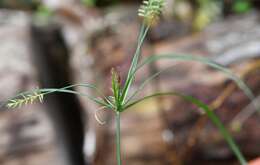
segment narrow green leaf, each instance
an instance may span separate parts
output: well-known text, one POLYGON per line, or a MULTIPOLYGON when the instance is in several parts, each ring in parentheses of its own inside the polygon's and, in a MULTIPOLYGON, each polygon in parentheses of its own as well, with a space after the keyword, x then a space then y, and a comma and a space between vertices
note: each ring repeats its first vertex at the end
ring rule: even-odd
POLYGON ((126 106, 124 110, 125 110, 145 100, 153 97, 164 96, 176 96, 180 97, 185 100, 192 103, 205 112, 212 122, 216 125, 220 132, 221 133, 228 144, 230 148, 233 152, 241 164, 242 165, 246 165, 247 163, 246 159, 244 157, 240 151, 239 147, 237 145, 230 134, 226 129, 220 120, 215 114, 212 109, 204 103, 197 99, 191 96, 180 94, 182 93, 174 92, 168 92, 164 93, 157 93, 150 95, 147 96, 139 100, 133 102, 126 106))
MULTIPOLYGON (((142 67, 147 64, 160 60, 167 59, 167 60, 186 61, 193 61, 202 63, 207 65, 220 71, 225 74, 228 78, 232 79, 245 94, 250 100, 254 100, 255 97, 253 93, 247 85, 229 69, 224 67, 219 64, 218 64, 207 58, 203 57, 195 56, 191 55, 177 54, 167 54, 163 55, 154 55, 147 58, 139 65, 135 71, 137 71, 142 67)), ((254 106, 257 107, 257 105, 254 106)))
POLYGON ((172 65, 172 66, 166 68, 162 70, 157 72, 145 79, 145 80, 138 88, 127 100, 125 103, 126 104, 128 104, 138 93, 142 91, 147 84, 159 76, 161 73, 166 71, 170 69, 174 66, 176 65, 172 65))
MULTIPOLYGON (((97 93, 97 94, 101 95, 102 98, 107 102, 109 102, 109 100, 104 96, 102 92, 99 91, 95 85, 84 83, 80 83, 82 84, 75 84, 63 87, 64 88, 53 88, 48 91, 48 89, 37 89, 24 92, 22 92, 18 94, 12 98, 7 100, 7 101, 1 103, 0 108, 4 107, 7 103, 12 102, 12 100, 22 97, 24 95, 29 95, 35 92, 44 91, 45 91, 44 95, 50 94, 56 92, 65 92, 66 89, 67 91, 67 93, 72 93, 72 90, 67 90, 74 87, 84 87, 92 89, 96 91, 97 93)), ((99 101, 100 106, 102 103, 103 107, 105 103, 106 107, 108 104, 99 100, 92 98, 92 101, 96 100, 95 101, 97 104, 99 101)), ((79 93, 80 92, 73 91, 74 94, 79 94, 79 93)), ((81 95, 82 95, 82 93, 80 94, 81 95)), ((87 95, 86 97, 88 97, 87 95)))
POLYGON ((141 50, 142 45, 147 34, 149 29, 149 27, 145 26, 144 22, 143 24, 138 38, 138 43, 137 48, 135 53, 130 67, 128 73, 126 81, 123 89, 122 92, 121 100, 120 100, 124 105, 125 99, 126 97, 129 89, 133 81, 134 81, 135 75, 134 73, 137 67, 139 58, 140 58, 141 50))
POLYGON ((86 97, 89 99, 102 106, 109 107, 108 104, 103 101, 99 100, 99 99, 88 95, 83 93, 72 90, 64 89, 60 88, 62 89, 54 88, 42 88, 44 89, 39 89, 37 90, 44 93, 41 94, 45 95, 55 93, 68 93, 77 95, 81 96, 86 97))

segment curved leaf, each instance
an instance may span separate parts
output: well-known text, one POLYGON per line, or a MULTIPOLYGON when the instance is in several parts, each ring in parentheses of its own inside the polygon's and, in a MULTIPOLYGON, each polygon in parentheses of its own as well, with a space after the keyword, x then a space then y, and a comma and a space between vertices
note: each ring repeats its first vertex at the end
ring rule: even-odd
POLYGON ((106 97, 99 91, 95 85, 84 83, 80 84, 75 84, 71 85, 61 88, 53 88, 37 89, 24 92, 22 92, 11 98, 1 104, 0 107, 1 108, 6 105, 6 104, 14 99, 21 97, 24 97, 22 96, 37 92, 44 92, 43 94, 45 95, 50 94, 56 92, 70 93, 87 97, 93 101, 94 101, 99 104, 103 106, 107 106, 107 104, 106 103, 101 101, 96 98, 92 97, 82 93, 71 90, 67 90, 74 87, 82 86, 80 87, 86 87, 94 90, 99 94, 100 94, 103 99, 107 101, 106 97))
POLYGON ((226 129, 220 120, 215 114, 209 106, 197 99, 191 96, 180 94, 182 93, 174 92, 167 92, 165 93, 157 93, 150 95, 147 96, 139 100, 135 101, 131 103, 127 106, 126 105, 125 110, 145 100, 153 97, 164 96, 176 96, 180 97, 185 100, 192 103, 203 110, 206 114, 219 130, 228 144, 230 148, 233 152, 239 161, 242 165, 246 165, 247 163, 246 159, 244 157, 240 151, 239 148, 228 131, 226 129))
POLYGON ((90 96, 86 94, 72 90, 65 89, 49 88, 45 88, 37 90, 40 92, 43 92, 43 96, 44 95, 55 93, 57 92, 62 93, 68 93, 77 95, 81 96, 86 97, 89 99, 102 106, 108 107, 108 104, 95 97, 90 96))
MULTIPOLYGON (((253 93, 247 85, 237 76, 230 70, 229 69, 222 66, 207 58, 203 57, 194 56, 190 55, 174 54, 167 54, 163 55, 154 55, 147 58, 137 67, 136 71, 145 65, 156 61, 165 59, 170 60, 189 61, 194 61, 202 63, 207 65, 220 71, 225 74, 228 78, 232 79, 245 94, 249 99, 253 101, 255 97, 253 93)), ((256 104, 255 106, 257 107, 256 104)))
POLYGON ((128 104, 138 93, 142 91, 142 90, 146 85, 157 77, 163 72, 165 72, 165 71, 170 69, 174 66, 176 65, 173 65, 157 72, 145 79, 144 83, 143 81, 142 83, 134 93, 129 97, 125 103, 126 104, 128 104))

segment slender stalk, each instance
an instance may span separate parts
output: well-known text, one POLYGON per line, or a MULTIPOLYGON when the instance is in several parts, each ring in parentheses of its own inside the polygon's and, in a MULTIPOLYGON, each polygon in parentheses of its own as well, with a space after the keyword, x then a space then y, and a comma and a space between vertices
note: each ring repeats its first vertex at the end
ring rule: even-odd
POLYGON ((121 165, 122 164, 121 161, 121 142, 120 127, 120 112, 116 112, 116 153, 117 161, 117 165, 121 165))
POLYGON ((138 58, 139 60, 142 45, 146 36, 148 32, 150 27, 143 24, 141 29, 140 36, 138 38, 138 43, 136 51, 132 60, 131 66, 130 66, 127 77, 122 93, 121 100, 124 105, 125 99, 126 97, 129 89, 131 85, 134 80, 135 75, 134 75, 138 62, 138 58))

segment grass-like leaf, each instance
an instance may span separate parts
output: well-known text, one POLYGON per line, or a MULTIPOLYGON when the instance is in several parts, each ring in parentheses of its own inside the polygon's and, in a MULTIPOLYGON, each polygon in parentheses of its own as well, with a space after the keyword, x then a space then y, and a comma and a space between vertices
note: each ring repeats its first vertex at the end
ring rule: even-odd
POLYGON ((246 159, 244 157, 240 151, 239 148, 228 131, 226 129, 220 120, 215 114, 211 108, 207 105, 201 101, 191 96, 186 95, 176 92, 166 92, 164 93, 157 93, 150 95, 147 96, 139 100, 133 102, 129 104, 124 108, 125 110, 145 100, 153 97, 164 96, 176 96, 180 97, 185 100, 192 103, 198 107, 198 108, 202 109, 219 130, 228 144, 230 148, 233 152, 241 164, 242 165, 246 165, 247 163, 246 159))
MULTIPOLYGON (((159 74, 165 70, 160 71, 149 77, 142 83, 138 90, 134 92, 131 96, 128 96, 129 90, 135 79, 135 75, 138 70, 145 65, 158 60, 165 59, 171 60, 192 61, 197 61, 208 65, 214 68, 223 72, 230 78, 235 81, 238 86, 243 90, 248 97, 252 100, 254 99, 254 95, 244 82, 234 74, 228 69, 218 64, 211 61, 206 58, 187 55, 170 54, 166 55, 148 57, 144 62, 139 65, 138 64, 141 54, 141 49, 144 42, 146 36, 149 30, 150 26, 159 19, 159 16, 163 7, 164 0, 145 0, 139 11, 140 16, 145 17, 138 37, 137 46, 136 50, 134 55, 124 84, 121 89, 121 84, 118 76, 116 72, 112 72, 112 84, 113 96, 104 97, 103 93, 98 90, 97 87, 91 84, 77 84, 71 85, 61 88, 55 88, 37 89, 32 91, 24 92, 19 94, 13 98, 8 100, 1 105, 0 104, 0 108, 6 105, 10 107, 15 107, 25 105, 36 100, 43 101, 43 96, 57 92, 64 93, 69 93, 77 95, 84 96, 101 106, 102 109, 107 108, 115 111, 116 117, 116 142, 117 164, 121 165, 120 142, 121 137, 120 134, 120 113, 134 105, 146 99, 157 96, 168 95, 175 95, 181 97, 186 100, 196 105, 200 108, 203 109, 216 126, 217 126, 224 137, 239 160, 243 165, 246 164, 246 161, 241 153, 230 135, 221 122, 208 106, 200 101, 190 96, 183 95, 175 92, 163 93, 158 93, 148 96, 136 101, 130 102, 145 86, 148 83, 159 75, 159 74), (81 86, 95 90, 100 97, 93 97, 86 94, 75 91, 70 88, 81 86)), ((97 114, 95 119, 99 120, 97 114)))
POLYGON ((138 63, 139 57, 140 59, 141 49, 142 45, 147 34, 149 29, 149 27, 148 27, 143 24, 141 28, 141 30, 138 39, 138 43, 137 48, 135 52, 134 56, 132 60, 131 65, 128 72, 124 87, 123 87, 122 91, 121 100, 122 104, 124 104, 129 89, 134 80, 135 76, 135 70, 137 69, 138 63))
POLYGON ((193 61, 202 63, 207 65, 218 70, 225 74, 228 78, 232 79, 245 94, 249 99, 253 101, 255 97, 253 93, 249 87, 245 84, 243 80, 242 80, 237 76, 229 69, 222 66, 207 58, 199 56, 188 55, 182 54, 165 54, 163 55, 154 55, 147 58, 137 67, 136 71, 145 65, 156 61, 165 59, 169 60, 184 61, 193 61))
POLYGON ((107 108, 111 108, 108 103, 107 103, 102 100, 95 97, 93 97, 89 95, 79 92, 73 90, 65 89, 59 88, 61 89, 55 88, 41 88, 43 89, 39 89, 39 92, 43 93, 45 95, 55 93, 67 93, 74 94, 76 95, 85 97, 96 103, 101 106, 103 106, 107 108))
POLYGON ((137 94, 143 90, 146 85, 156 78, 162 73, 174 67, 176 65, 171 65, 173 66, 168 67, 157 72, 145 79, 135 91, 131 96, 130 95, 128 99, 127 97, 127 101, 124 103, 127 104, 133 99, 134 99, 134 98, 137 94))
MULTIPOLYGON (((110 108, 112 103, 110 103, 108 99, 104 96, 102 92, 98 90, 96 86, 91 84, 84 83, 80 84, 75 84, 71 85, 61 88, 49 88, 37 89, 20 93, 18 94, 14 97, 2 103, 0 107, 1 108, 6 105, 10 105, 13 103, 15 104, 15 107, 24 105, 32 101, 31 100, 29 97, 27 98, 26 96, 34 96, 35 93, 39 94, 37 96, 40 94, 40 97, 38 97, 35 99, 39 98, 40 101, 42 101, 43 96, 57 92, 64 93, 69 93, 84 96, 88 98, 98 104, 102 106, 105 106, 110 108), (83 93, 78 92, 73 90, 69 90, 70 88, 74 88, 72 87, 83 87, 92 89, 96 91, 100 96, 103 100, 87 95, 83 93), (21 100, 18 102, 23 104, 18 104, 16 106, 15 100, 21 100), (22 100, 24 101, 21 101, 22 100)), ((8 106, 10 107, 14 107, 14 106, 8 106)))

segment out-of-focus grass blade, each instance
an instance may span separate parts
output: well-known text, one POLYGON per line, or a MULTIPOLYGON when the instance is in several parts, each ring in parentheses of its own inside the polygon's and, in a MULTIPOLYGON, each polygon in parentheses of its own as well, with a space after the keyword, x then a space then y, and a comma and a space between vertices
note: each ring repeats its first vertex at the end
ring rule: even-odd
POLYGON ((174 92, 167 92, 165 93, 157 93, 150 95, 147 96, 139 100, 135 101, 131 103, 125 107, 125 110, 145 100, 153 97, 164 96, 176 96, 180 97, 185 100, 192 103, 198 107, 199 108, 203 110, 210 119, 217 127, 224 138, 227 142, 229 146, 241 164, 242 165, 246 165, 247 163, 246 159, 244 157, 240 151, 239 147, 238 147, 230 134, 226 129, 220 120, 215 114, 212 109, 209 108, 209 106, 197 99, 191 96, 180 94, 182 93, 174 92))

